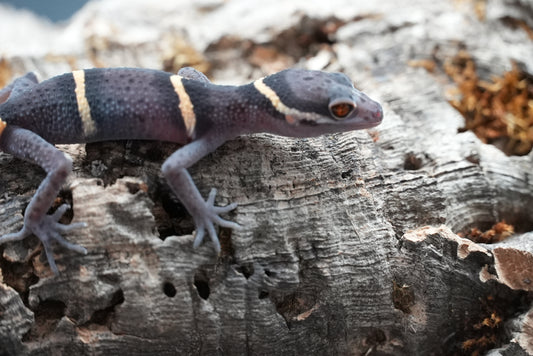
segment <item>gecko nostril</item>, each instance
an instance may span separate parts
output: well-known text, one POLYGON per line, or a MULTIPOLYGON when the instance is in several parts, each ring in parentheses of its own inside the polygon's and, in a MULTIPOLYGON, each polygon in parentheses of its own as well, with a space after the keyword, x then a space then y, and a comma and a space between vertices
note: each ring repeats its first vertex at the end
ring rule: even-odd
POLYGON ((383 113, 382 108, 378 106, 376 109, 377 110, 373 112, 373 117, 376 119, 382 119, 383 115, 383 113))

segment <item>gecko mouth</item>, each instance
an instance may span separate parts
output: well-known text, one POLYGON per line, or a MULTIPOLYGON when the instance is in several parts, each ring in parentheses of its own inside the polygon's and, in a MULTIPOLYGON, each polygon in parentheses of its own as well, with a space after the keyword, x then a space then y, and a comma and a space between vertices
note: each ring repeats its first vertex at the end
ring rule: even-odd
POLYGON ((312 120, 307 119, 303 119, 299 121, 301 122, 299 123, 309 126, 317 126, 318 124, 317 122, 312 120))

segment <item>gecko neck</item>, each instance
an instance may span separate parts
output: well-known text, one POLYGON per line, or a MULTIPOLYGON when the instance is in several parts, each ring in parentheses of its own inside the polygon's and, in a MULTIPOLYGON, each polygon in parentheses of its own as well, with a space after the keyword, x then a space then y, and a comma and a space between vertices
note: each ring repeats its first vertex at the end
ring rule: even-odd
POLYGON ((220 116, 224 122, 214 122, 215 126, 228 128, 231 133, 235 136, 244 134, 265 133, 270 133, 283 136, 302 137, 307 137, 317 135, 310 132, 306 132, 300 127, 289 124, 286 119, 285 115, 276 110, 269 100, 262 94, 257 91, 252 83, 246 85, 231 87, 224 87, 223 94, 219 92, 220 100, 225 100, 225 105, 218 105, 224 108, 224 114, 220 116))
MULTIPOLYGON (((288 122, 285 115, 276 110, 272 104, 263 94, 259 93, 252 84, 237 86, 206 85, 205 89, 208 93, 207 98, 211 105, 206 105, 205 100, 203 107, 212 107, 203 114, 203 121, 209 122, 209 130, 219 137, 229 140, 243 134, 268 133, 291 137, 312 137, 321 135, 326 133, 339 131, 339 127, 327 125, 292 124, 288 122)), ((197 132, 202 136, 202 131, 197 132)))

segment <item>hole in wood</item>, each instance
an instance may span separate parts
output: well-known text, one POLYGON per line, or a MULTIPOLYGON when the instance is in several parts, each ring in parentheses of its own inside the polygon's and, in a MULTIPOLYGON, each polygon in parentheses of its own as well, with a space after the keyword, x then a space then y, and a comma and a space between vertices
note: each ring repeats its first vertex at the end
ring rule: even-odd
POLYGON ((233 247, 231 238, 232 234, 232 230, 228 228, 220 227, 218 233, 219 240, 221 245, 221 252, 220 257, 233 256, 234 254, 234 249, 233 247))
POLYGON ((177 292, 173 284, 169 282, 165 282, 163 286, 163 293, 169 297, 173 297, 175 296, 177 292))
POLYGON ((422 159, 418 158, 414 153, 408 153, 405 158, 404 161, 404 169, 407 170, 419 170, 422 166, 422 159))
POLYGON ((275 277, 276 275, 276 273, 269 270, 270 269, 265 269, 264 271, 265 275, 267 275, 269 277, 275 277))
POLYGON ((263 299, 268 298, 269 294, 267 291, 260 291, 258 297, 259 299, 263 299))
POLYGON ((196 288, 200 297, 205 300, 207 300, 210 294, 210 288, 208 282, 204 277, 197 275, 196 275, 194 279, 194 285, 196 288))
POLYGON ((315 291, 297 291, 293 293, 284 297, 276 302, 276 309, 278 313, 284 317, 287 322, 288 322, 299 316, 301 314, 305 313, 309 316, 312 312, 314 306, 316 305, 317 295, 315 291))
POLYGON ((475 153, 473 153, 466 157, 466 159, 467 161, 473 164, 479 165, 481 160, 479 155, 475 153))
POLYGON ((170 189, 164 182, 159 182, 152 198, 155 204, 152 210, 156 223, 160 239, 163 240, 170 236, 180 236, 192 234, 194 230, 194 222, 184 207, 173 194, 170 189))
POLYGON ((248 279, 254 274, 254 270, 253 265, 249 264, 245 265, 236 267, 236 271, 243 274, 246 279, 248 279))
POLYGON ((353 171, 351 170, 346 171, 341 173, 341 177, 344 179, 352 177, 351 176, 353 171))
POLYGON ((415 297, 414 293, 409 286, 402 284, 397 284, 396 281, 393 281, 393 286, 392 297, 393 303, 395 308, 400 310, 406 314, 411 314, 411 308, 415 303, 415 297))
POLYGON ((126 182, 126 186, 128 189, 129 193, 133 195, 137 193, 138 191, 142 190, 145 192, 149 191, 148 190, 148 186, 144 183, 140 183, 126 182))
POLYGON ((60 206, 67 203, 70 207, 62 216, 59 221, 59 222, 63 224, 67 224, 71 222, 73 218, 73 202, 72 193, 70 189, 61 189, 49 210, 48 210, 47 214, 53 214, 60 206))
POLYGON ((33 268, 30 263, 20 262, 12 262, 2 257, 4 254, 4 248, 0 248, 0 270, 2 271, 3 283, 16 290, 20 295, 24 304, 29 307, 28 299, 29 293, 29 287, 37 283, 40 279, 33 272, 33 268))
POLYGON ((66 306, 63 302, 54 300, 47 300, 41 302, 34 311, 35 321, 30 330, 23 337, 23 341, 30 341, 39 340, 53 332, 61 318, 65 315, 66 306))
MULTIPOLYGON (((365 340, 365 344, 371 346, 368 351, 372 351, 372 347, 373 348, 384 343, 387 339, 386 335, 384 331, 380 329, 372 329, 367 336, 365 340)), ((366 354, 372 354, 372 352, 368 353, 366 354)))
POLYGON ((118 289, 113 295, 107 307, 95 311, 92 315, 90 319, 86 324, 91 324, 106 325, 109 327, 112 319, 115 313, 115 307, 123 303, 125 299, 124 300, 124 295, 122 289, 118 289))

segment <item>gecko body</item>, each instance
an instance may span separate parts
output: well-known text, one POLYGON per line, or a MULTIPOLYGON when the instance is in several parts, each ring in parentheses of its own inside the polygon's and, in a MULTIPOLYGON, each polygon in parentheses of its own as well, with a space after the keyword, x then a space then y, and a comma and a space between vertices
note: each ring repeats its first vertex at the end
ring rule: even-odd
POLYGON ((26 209, 22 230, 0 237, 0 243, 19 240, 33 234, 42 241, 48 261, 53 271, 58 272, 50 242, 55 241, 66 248, 85 254, 85 248, 67 241, 61 235, 74 229, 85 227, 84 222, 65 225, 57 222, 69 207, 64 204, 51 215, 46 215, 72 168, 72 160, 52 145, 125 139, 154 140, 174 142, 184 144, 163 163, 162 171, 170 187, 192 216, 196 226, 195 247, 199 245, 206 234, 211 238, 217 252, 221 250, 214 225, 236 229, 241 226, 219 216, 236 208, 236 204, 219 207, 214 204, 216 192, 213 188, 207 199, 203 199, 187 171, 190 166, 228 140, 243 134, 265 132, 294 137, 310 137, 330 133, 370 128, 379 124, 383 118, 381 106, 354 87, 349 78, 342 74, 296 69, 285 70, 241 86, 214 85, 201 73, 191 68, 183 68, 176 74, 155 70, 132 68, 82 69, 39 82, 33 73, 28 73, 0 91, 0 150, 39 165, 47 174, 26 209))

